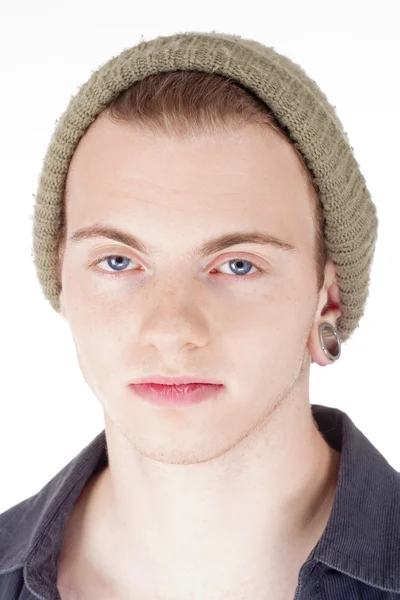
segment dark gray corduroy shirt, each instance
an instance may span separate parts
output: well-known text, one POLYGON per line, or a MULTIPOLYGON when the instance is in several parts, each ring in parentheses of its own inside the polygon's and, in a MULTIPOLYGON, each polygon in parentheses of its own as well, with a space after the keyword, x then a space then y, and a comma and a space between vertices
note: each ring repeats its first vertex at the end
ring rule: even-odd
MULTIPOLYGON (((341 453, 339 478, 331 514, 323 534, 300 570, 298 585, 294 600, 400 600, 400 472, 396 471, 355 425, 346 413, 338 409, 312 404, 312 412, 319 429, 329 444, 341 453)), ((64 525, 74 503, 91 476, 108 463, 106 439, 104 430, 35 495, 8 509, 0 515, 0 600, 61 600, 56 585, 57 557, 62 545, 64 525)))

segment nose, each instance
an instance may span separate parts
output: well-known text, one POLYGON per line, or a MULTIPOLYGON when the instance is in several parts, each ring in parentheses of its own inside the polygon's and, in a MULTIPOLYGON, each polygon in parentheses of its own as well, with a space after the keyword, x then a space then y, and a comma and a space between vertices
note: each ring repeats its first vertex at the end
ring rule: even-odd
POLYGON ((183 347, 191 348, 204 346, 207 342, 208 336, 207 324, 198 302, 194 301, 188 294, 174 293, 169 291, 164 293, 158 302, 150 302, 141 323, 140 332, 140 342, 143 346, 150 345, 157 347, 161 353, 171 353, 183 347))

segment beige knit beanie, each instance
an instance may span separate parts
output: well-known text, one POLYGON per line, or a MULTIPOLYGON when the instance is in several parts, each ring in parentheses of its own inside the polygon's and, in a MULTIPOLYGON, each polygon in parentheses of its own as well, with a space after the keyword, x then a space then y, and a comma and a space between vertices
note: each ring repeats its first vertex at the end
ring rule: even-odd
POLYGON ((57 243, 62 223, 61 208, 67 174, 72 155, 86 130, 104 108, 122 92, 133 84, 151 74, 177 69, 196 70, 221 74, 232 78, 250 90, 265 102, 279 123, 285 127, 292 142, 304 159, 318 188, 324 215, 324 236, 328 258, 335 263, 343 313, 337 321, 337 331, 342 342, 346 341, 356 328, 364 312, 370 279, 370 271, 376 244, 378 223, 375 206, 372 201, 347 136, 333 106, 329 102, 314 80, 308 77, 302 68, 284 56, 256 41, 244 39, 237 35, 191 32, 158 37, 127 49, 101 66, 71 99, 65 111, 58 121, 47 150, 35 199, 33 223, 33 256, 38 278, 45 296, 56 311, 60 312, 59 296, 60 290, 56 277, 57 243))

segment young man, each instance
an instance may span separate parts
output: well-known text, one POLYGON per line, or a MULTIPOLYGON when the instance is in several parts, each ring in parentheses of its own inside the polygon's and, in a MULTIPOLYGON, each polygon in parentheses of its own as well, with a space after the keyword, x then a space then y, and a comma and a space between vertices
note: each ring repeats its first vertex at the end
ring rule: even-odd
POLYGON ((102 66, 78 93, 59 122, 46 156, 35 206, 34 250, 38 275, 47 298, 70 324, 82 373, 104 409, 105 429, 39 493, 0 515, 0 597, 42 599, 220 600, 400 598, 399 509, 400 478, 343 411, 309 403, 310 360, 322 366, 334 363, 362 315, 377 232, 376 212, 338 117, 321 92, 299 67, 269 48, 236 36, 190 33, 143 42, 102 66))

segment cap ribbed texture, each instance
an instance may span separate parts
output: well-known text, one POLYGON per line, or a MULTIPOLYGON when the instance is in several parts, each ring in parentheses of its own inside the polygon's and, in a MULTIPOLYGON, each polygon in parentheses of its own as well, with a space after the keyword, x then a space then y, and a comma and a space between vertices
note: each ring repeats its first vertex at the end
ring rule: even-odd
POLYGON ((61 208, 67 174, 72 155, 86 130, 99 114, 116 96, 136 82, 151 74, 178 69, 197 70, 229 76, 250 90, 266 103, 276 118, 285 128, 294 145, 303 157, 319 190, 325 218, 324 236, 328 257, 335 263, 343 313, 336 323, 341 342, 346 341, 356 328, 364 312, 370 279, 370 272, 376 244, 378 224, 376 210, 345 131, 335 109, 315 82, 293 61, 261 43, 235 35, 212 32, 208 33, 188 32, 158 37, 127 49, 98 68, 74 95, 57 123, 46 153, 35 199, 33 223, 33 258, 39 281, 45 296, 56 311, 60 312, 59 296, 60 290, 56 278, 56 247, 62 219, 61 208))

